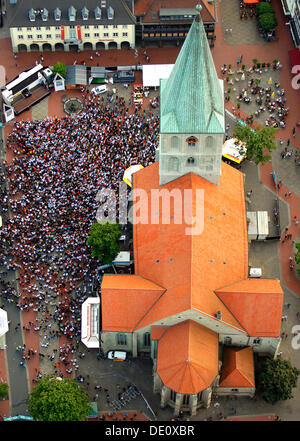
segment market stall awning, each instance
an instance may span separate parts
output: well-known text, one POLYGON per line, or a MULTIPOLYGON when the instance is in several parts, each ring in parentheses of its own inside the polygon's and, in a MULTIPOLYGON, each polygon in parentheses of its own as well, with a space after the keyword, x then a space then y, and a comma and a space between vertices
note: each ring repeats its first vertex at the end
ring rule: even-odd
POLYGON ((244 3, 249 4, 254 4, 259 3, 259 0, 243 0, 244 3))
POLYGON ((169 77, 174 65, 175 64, 162 64, 152 65, 148 64, 150 65, 144 65, 142 66, 143 70, 143 87, 159 87, 160 85, 160 79, 165 79, 169 77))
POLYGON ((7 312, 5 310, 1 309, 0 310, 0 337, 7 333, 9 329, 8 324, 7 312))
POLYGON ((100 301, 99 297, 90 297, 82 304, 81 313, 81 340, 83 344, 89 348, 99 348, 99 323, 100 305, 100 301))
POLYGON ((291 62, 292 67, 295 66, 300 65, 300 49, 298 48, 291 50, 288 51, 290 60, 291 62))
POLYGON ((222 156, 226 158, 239 164, 240 163, 246 158, 246 153, 247 151, 245 143, 240 142, 237 138, 230 138, 223 144, 222 151, 222 156))
POLYGON ((131 166, 125 170, 123 177, 123 181, 127 183, 131 188, 132 186, 132 177, 133 173, 134 173, 144 168, 141 164, 139 164, 131 166))

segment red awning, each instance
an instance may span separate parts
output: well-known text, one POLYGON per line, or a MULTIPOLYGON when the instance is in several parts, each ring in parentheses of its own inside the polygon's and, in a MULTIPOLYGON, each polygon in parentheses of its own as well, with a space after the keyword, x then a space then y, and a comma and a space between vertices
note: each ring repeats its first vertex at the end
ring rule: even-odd
POLYGON ((298 48, 288 51, 292 67, 295 66, 300 66, 300 49, 298 48))
POLYGON ((249 4, 259 3, 259 0, 243 0, 244 3, 249 4))

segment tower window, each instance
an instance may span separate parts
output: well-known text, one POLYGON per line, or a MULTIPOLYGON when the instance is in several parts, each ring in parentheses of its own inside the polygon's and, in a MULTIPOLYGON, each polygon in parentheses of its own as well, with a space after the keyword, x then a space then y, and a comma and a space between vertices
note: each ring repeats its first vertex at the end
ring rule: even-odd
POLYGON ((178 172, 179 170, 179 162, 178 158, 174 157, 170 157, 172 158, 169 158, 168 167, 169 171, 174 171, 178 172))
POLYGON ((215 141, 213 136, 207 136, 205 140, 205 147, 206 153, 213 153, 215 150, 215 141))
POLYGON ((179 138, 176 136, 172 136, 171 139, 171 148, 174 149, 178 149, 179 147, 179 138))
POLYGON ((193 157, 189 157, 187 160, 187 164, 190 165, 195 165, 195 159, 193 157))

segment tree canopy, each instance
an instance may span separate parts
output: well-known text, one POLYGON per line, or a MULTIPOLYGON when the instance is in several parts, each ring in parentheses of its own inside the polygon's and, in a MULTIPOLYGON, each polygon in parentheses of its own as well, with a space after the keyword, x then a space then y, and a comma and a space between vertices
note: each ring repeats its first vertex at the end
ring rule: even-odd
POLYGON ((90 412, 91 408, 88 397, 82 386, 68 378, 60 379, 50 376, 38 381, 37 385, 29 396, 29 403, 28 407, 31 415, 35 420, 44 421, 85 421, 90 412))
POLYGON ((278 24, 278 22, 275 15, 272 13, 268 12, 260 15, 259 14, 258 21, 260 25, 265 31, 269 31, 274 29, 278 24))
POLYGON ((64 79, 66 76, 66 65, 64 63, 58 62, 53 66, 53 74, 55 77, 56 73, 59 73, 64 79))
POLYGON ((258 387, 263 399, 269 403, 275 404, 278 401, 293 398, 292 391, 297 385, 297 381, 300 371, 296 368, 291 366, 290 362, 282 359, 273 359, 267 358, 261 367, 258 377, 258 387))
POLYGON ((257 164, 261 163, 263 164, 271 159, 271 157, 268 153, 277 148, 277 144, 275 142, 276 138, 275 137, 276 129, 272 127, 268 127, 258 128, 254 131, 248 125, 244 126, 238 124, 235 128, 234 135, 241 141, 245 142, 247 147, 247 158, 254 161, 257 164))
POLYGON ((114 259, 115 259, 119 252, 118 240, 120 239, 121 233, 121 228, 120 224, 116 224, 107 222, 105 223, 93 223, 90 232, 89 236, 87 240, 87 245, 91 247, 92 256, 97 258, 104 264, 111 264, 114 259))
POLYGON ((8 392, 8 384, 3 382, 1 382, 0 385, 0 398, 7 398, 8 392))
POLYGON ((261 15, 267 13, 272 13, 274 14, 275 12, 273 8, 269 2, 261 2, 257 4, 257 9, 258 15, 261 15))

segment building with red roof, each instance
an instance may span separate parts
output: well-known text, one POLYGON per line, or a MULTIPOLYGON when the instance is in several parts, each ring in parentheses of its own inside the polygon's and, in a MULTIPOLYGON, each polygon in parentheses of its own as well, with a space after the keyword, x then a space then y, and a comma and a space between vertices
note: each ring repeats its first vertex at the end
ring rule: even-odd
POLYGON ((135 275, 104 275, 101 290, 101 347, 105 353, 111 349, 128 351, 135 357, 144 352, 150 353, 153 363, 154 393, 161 393, 161 407, 172 406, 176 416, 182 410, 195 414, 199 407, 209 407, 213 392, 228 395, 253 395, 255 390, 254 367, 254 353, 276 355, 279 347, 283 293, 278 280, 248 278, 248 244, 243 173, 221 161, 224 130, 224 101, 222 84, 217 76, 201 18, 194 21, 169 78, 162 81, 159 161, 133 174, 133 198, 132 215, 135 275))

